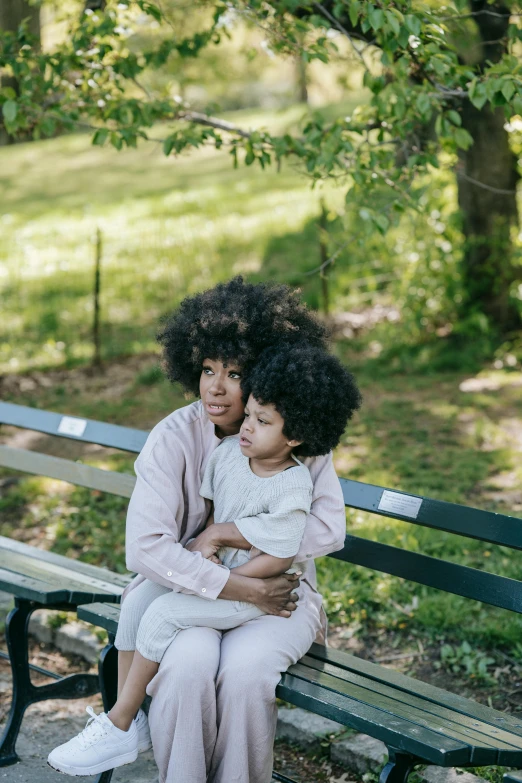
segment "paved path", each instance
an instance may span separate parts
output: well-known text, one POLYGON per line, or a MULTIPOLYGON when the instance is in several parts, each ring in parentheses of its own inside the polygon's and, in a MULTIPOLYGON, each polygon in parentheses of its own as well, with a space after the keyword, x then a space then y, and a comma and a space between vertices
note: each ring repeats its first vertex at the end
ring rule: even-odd
MULTIPOLYGON (((31 706, 26 713, 17 745, 17 752, 22 761, 16 765, 0 768, 0 783, 63 783, 73 779, 58 773, 50 768, 46 762, 47 755, 53 747, 65 741, 83 728, 88 717, 84 707, 91 703, 98 713, 102 708, 99 698, 92 698, 73 702, 59 701, 51 701, 31 706)), ((158 775, 152 751, 140 755, 134 764, 124 766, 115 772, 112 779, 113 783, 157 783, 158 775)), ((76 779, 90 781, 95 779, 90 777, 76 779)))
MULTIPOLYGON (((93 777, 73 778, 57 773, 46 764, 46 757, 52 748, 68 739, 83 728, 88 718, 85 708, 90 703, 97 713, 102 710, 101 700, 97 696, 89 699, 71 701, 59 700, 45 702, 31 706, 26 713, 17 745, 17 752, 21 759, 20 763, 7 767, 0 767, 0 783, 57 783, 65 783, 69 780, 94 781, 93 777)), ((137 761, 131 765, 127 765, 116 770, 112 778, 112 783, 158 783, 158 774, 152 751, 140 755, 137 761)))

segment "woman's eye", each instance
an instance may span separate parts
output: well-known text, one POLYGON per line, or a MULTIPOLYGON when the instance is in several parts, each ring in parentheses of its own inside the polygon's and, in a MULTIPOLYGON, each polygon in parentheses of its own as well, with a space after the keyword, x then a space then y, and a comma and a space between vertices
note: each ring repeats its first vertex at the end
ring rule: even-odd
POLYGON ((231 372, 228 376, 234 379, 240 379, 241 377, 240 373, 235 372, 231 372))
POLYGON ((210 375, 208 374, 213 374, 211 369, 207 367, 204 367, 202 371, 204 373, 202 374, 210 375))

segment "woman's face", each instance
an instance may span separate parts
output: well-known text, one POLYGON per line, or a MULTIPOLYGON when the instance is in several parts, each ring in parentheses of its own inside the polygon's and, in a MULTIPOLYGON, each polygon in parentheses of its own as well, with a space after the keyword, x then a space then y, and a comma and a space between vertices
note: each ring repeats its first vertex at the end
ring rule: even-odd
POLYGON ((207 415, 211 422, 215 424, 217 434, 223 436, 232 435, 238 433, 244 417, 244 406, 240 384, 241 378, 241 371, 238 365, 231 361, 224 363, 218 360, 204 359, 200 380, 200 394, 207 415))

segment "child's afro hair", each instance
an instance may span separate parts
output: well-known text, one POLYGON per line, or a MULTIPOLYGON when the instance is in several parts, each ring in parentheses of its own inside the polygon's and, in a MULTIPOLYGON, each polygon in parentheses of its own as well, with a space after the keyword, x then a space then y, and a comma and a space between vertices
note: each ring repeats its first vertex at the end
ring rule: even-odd
POLYGON ((237 362, 246 376, 263 350, 276 343, 306 341, 315 346, 326 347, 328 331, 301 302, 298 291, 285 286, 266 283, 250 284, 238 276, 228 282, 184 299, 176 311, 164 319, 157 338, 163 347, 163 365, 168 379, 173 382, 179 382, 186 390, 198 395, 202 364, 205 359, 237 362))
POLYGON ((314 456, 326 454, 339 443, 347 423, 363 401, 353 375, 344 367, 338 359, 320 348, 305 344, 293 345, 279 345, 265 351, 252 371, 242 382, 242 390, 246 399, 250 393, 260 404, 273 404, 284 419, 283 433, 287 439, 304 441, 293 452, 299 456, 314 456))

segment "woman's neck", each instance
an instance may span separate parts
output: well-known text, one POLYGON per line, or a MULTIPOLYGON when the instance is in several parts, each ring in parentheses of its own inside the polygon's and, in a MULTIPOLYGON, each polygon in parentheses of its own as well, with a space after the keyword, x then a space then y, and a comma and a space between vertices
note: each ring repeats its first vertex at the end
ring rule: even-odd
POLYGON ((215 432, 216 436, 220 439, 230 436, 238 434, 240 430, 242 421, 228 426, 222 427, 215 425, 215 432))

